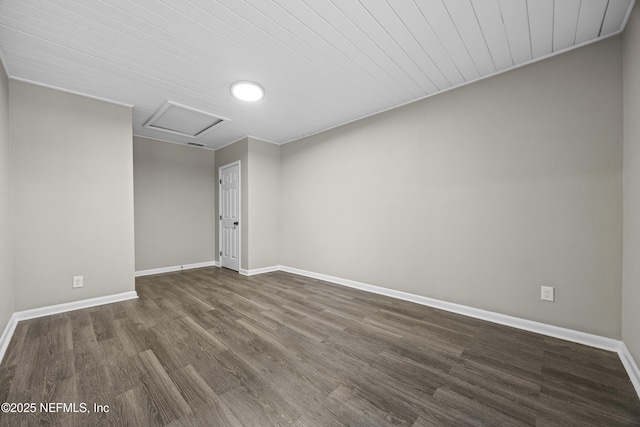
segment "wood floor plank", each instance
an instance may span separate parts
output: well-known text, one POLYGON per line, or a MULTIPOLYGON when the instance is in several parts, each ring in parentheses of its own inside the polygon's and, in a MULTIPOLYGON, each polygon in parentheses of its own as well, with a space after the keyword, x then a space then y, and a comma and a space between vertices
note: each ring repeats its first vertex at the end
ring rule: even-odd
POLYGON ((111 319, 109 317, 106 310, 96 310, 91 313, 91 320, 97 341, 111 338, 114 336, 114 332, 111 319))
POLYGON ((253 369, 260 374, 261 378, 275 390, 286 401, 300 413, 319 407, 323 399, 327 395, 326 378, 322 378, 313 370, 305 369, 305 365, 296 362, 296 358, 290 358, 259 338, 240 346, 233 348, 234 352, 240 356, 253 369))
POLYGON ((463 366, 457 366, 452 368, 450 372, 451 377, 455 378, 460 381, 461 386, 457 389, 469 388, 467 393, 474 394, 473 387, 477 387, 483 390, 482 393, 490 393, 508 400, 512 406, 528 413, 534 413, 542 407, 539 402, 540 390, 540 386, 513 376, 509 374, 479 365, 467 363, 463 366))
POLYGON ((537 412, 538 409, 537 405, 528 405, 511 396, 504 396, 503 393, 496 393, 484 385, 473 384, 459 378, 452 374, 447 383, 447 388, 453 392, 463 396, 473 396, 474 401, 480 404, 490 407, 511 418, 512 418, 525 425, 535 425, 537 412))
POLYGON ((162 426, 191 413, 191 409, 152 350, 147 350, 138 354, 137 362, 141 372, 144 372, 141 378, 145 390, 149 396, 150 400, 157 410, 158 420, 162 426))
POLYGON ((330 394, 331 403, 326 408, 333 413, 336 417, 347 425, 362 426, 395 426, 399 425, 410 426, 415 422, 415 418, 412 414, 392 412, 397 408, 393 405, 386 405, 379 406, 369 400, 368 397, 354 389, 342 385, 330 394))
POLYGON ((123 425, 134 427, 139 426, 162 426, 158 412, 155 406, 151 400, 151 396, 146 392, 144 386, 140 386, 126 391, 117 395, 114 407, 123 422, 123 425))
MULTIPOLYGON (((385 372, 370 365, 357 372, 346 384, 352 388, 353 396, 358 396, 359 399, 367 401, 377 408, 410 425, 416 420, 421 410, 421 402, 430 399, 436 390, 431 382, 426 381, 422 378, 417 378, 411 382, 406 382, 406 377, 397 377, 392 374, 399 372, 388 367, 385 372)), ((333 396, 337 396, 334 391, 333 396)))
POLYGON ((10 366, 5 366, 0 369, 0 402, 7 402, 7 400, 9 393, 12 379, 15 377, 15 372, 16 368, 15 364, 10 366))
POLYGON ((30 425, 233 426, 455 426, 640 426, 640 402, 616 354, 382 296, 283 272, 246 277, 222 268, 211 267, 136 278, 139 299, 19 322, 0 368, 0 400, 18 403, 56 401, 108 405, 111 411, 88 414, 63 412, 24 414, 0 414, 0 426, 30 425))
POLYGON ((481 420, 476 419, 452 407, 443 405, 436 401, 428 400, 422 403, 423 411, 412 427, 454 427, 477 426, 483 426, 487 424, 481 420))
POLYGON ((464 413, 477 420, 487 422, 491 419, 491 425, 519 427, 535 425, 530 422, 519 420, 486 403, 480 402, 474 398, 468 397, 467 395, 456 392, 446 387, 441 387, 434 394, 434 398, 443 405, 464 413))

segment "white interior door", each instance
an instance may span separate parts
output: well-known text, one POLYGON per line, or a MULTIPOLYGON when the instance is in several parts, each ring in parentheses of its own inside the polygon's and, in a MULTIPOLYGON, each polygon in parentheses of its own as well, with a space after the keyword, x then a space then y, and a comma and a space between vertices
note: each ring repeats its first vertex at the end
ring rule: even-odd
POLYGON ((224 166, 219 169, 219 201, 220 223, 220 265, 231 270, 239 271, 240 259, 240 163, 237 162, 224 166))

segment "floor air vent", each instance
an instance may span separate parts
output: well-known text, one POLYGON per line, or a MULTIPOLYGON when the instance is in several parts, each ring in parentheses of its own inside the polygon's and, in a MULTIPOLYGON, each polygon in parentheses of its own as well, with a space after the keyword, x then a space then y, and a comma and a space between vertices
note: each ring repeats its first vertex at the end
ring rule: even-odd
POLYGON ((189 137, 198 137, 226 123, 230 120, 199 110, 169 101, 167 101, 144 125, 145 128, 152 129, 189 137))

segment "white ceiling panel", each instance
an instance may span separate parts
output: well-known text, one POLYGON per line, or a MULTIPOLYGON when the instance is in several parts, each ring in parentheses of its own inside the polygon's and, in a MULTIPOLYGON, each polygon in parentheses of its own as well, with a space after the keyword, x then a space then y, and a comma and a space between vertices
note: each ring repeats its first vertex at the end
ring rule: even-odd
POLYGON ((416 65, 422 75, 416 74, 419 78, 420 86, 429 93, 433 93, 449 86, 441 72, 437 68, 431 59, 426 53, 421 45, 407 28, 406 26, 385 0, 369 0, 366 4, 367 11, 371 14, 378 23, 394 41, 399 49, 416 65))
POLYGON ((510 50, 501 10, 499 5, 498 0, 487 0, 485 1, 477 1, 473 2, 473 6, 484 36, 486 42, 497 70, 506 70, 514 65, 510 50))
MULTIPOLYGON (((590 0, 588 1, 582 1, 579 16, 575 40, 576 45, 582 43, 595 39, 599 35, 609 0, 590 0)), ((620 28, 620 22, 617 27, 620 28)))
POLYGON ((580 10, 581 0, 559 0, 554 2, 554 27, 553 50, 556 51, 562 50, 575 44, 577 26, 580 10))
POLYGON ((633 4, 632 0, 610 0, 607 9, 600 33, 601 36, 606 36, 618 32, 623 24, 625 19, 628 15, 633 4))
POLYGON ((410 102, 566 49, 620 32, 633 5, 633 0, 175 0, 1 0, 0 5, 0 49, 10 77, 133 106, 133 134, 182 143, 196 140, 214 149, 248 135, 276 143, 284 143, 410 102), (228 119, 226 124, 193 138, 143 126, 167 101, 228 119), (255 80, 266 89, 266 99, 251 105, 230 96, 230 84, 237 80, 255 80))
POLYGON ((552 53, 553 49, 554 13, 554 0, 537 0, 533 1, 527 1, 527 5, 529 21, 529 25, 532 53, 533 58, 543 57, 552 53))
MULTIPOLYGON (((308 1, 304 3, 312 9, 339 33, 343 39, 339 45, 342 50, 356 61, 360 67, 375 75, 386 86, 391 88, 398 102, 405 102, 412 99, 410 91, 403 87, 401 80, 402 70, 388 55, 363 32, 339 9, 332 2, 324 2, 308 1)), ((226 0, 235 2, 237 0, 226 0)))
POLYGON ((391 60, 396 63, 401 72, 401 80, 404 81, 404 85, 410 92, 412 96, 417 98, 425 96, 429 93, 419 85, 419 83, 427 80, 426 76, 413 60, 400 47, 398 43, 363 5, 363 4, 356 0, 341 0, 334 3, 339 9, 353 21, 355 25, 388 55, 391 60))
POLYGON ((471 0, 461 0, 461 1, 445 3, 445 6, 460 36, 480 75, 488 75, 495 72, 496 68, 473 7, 471 0))
POLYGON ((305 24, 316 36, 324 41, 328 50, 336 52, 340 55, 340 60, 344 63, 344 67, 354 74, 360 74, 363 84, 369 87, 378 87, 378 94, 385 94, 391 99, 397 99, 392 88, 387 87, 386 80, 383 75, 379 76, 373 75, 378 71, 378 67, 363 52, 353 45, 346 43, 343 35, 332 26, 320 15, 304 3, 297 0, 276 0, 281 8, 301 22, 305 24))
POLYGON ((420 1, 416 2, 424 17, 436 34, 439 41, 445 49, 466 81, 474 80, 479 77, 479 73, 450 16, 444 4, 438 0, 431 1, 420 1))
POLYGON ((391 2, 390 4, 399 18, 403 21, 416 40, 419 41, 422 47, 442 73, 450 86, 455 86, 464 83, 464 78, 445 49, 440 42, 438 37, 426 20, 414 2, 410 1, 402 1, 400 2, 391 2))
POLYGON ((530 33, 528 13, 527 5, 525 0, 500 0, 500 5, 503 19, 511 54, 514 64, 520 64, 532 60, 530 33))

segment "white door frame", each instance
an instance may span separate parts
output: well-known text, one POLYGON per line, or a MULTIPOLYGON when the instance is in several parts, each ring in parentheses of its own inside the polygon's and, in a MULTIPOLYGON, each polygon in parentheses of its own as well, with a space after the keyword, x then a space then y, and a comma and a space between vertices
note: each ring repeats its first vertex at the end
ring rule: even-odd
POLYGON ((238 220, 239 224, 238 229, 238 273, 241 269, 242 237, 242 220, 241 209, 242 205, 241 198, 241 161, 239 160, 223 165, 218 168, 218 178, 219 182, 218 187, 218 235, 219 263, 221 268, 222 266, 221 254, 222 250, 222 223, 221 219, 222 207, 222 196, 221 185, 222 187, 221 173, 222 169, 238 165, 238 220))

